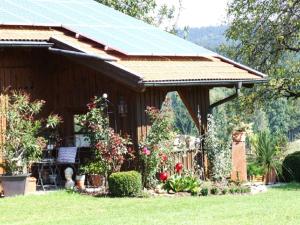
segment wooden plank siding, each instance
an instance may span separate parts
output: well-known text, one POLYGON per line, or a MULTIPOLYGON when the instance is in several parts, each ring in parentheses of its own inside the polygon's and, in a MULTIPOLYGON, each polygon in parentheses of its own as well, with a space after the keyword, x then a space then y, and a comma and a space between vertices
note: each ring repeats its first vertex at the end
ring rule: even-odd
POLYGON ((146 111, 147 107, 155 107, 158 109, 160 109, 168 91, 167 89, 161 88, 147 88, 145 92, 139 93, 137 94, 136 99, 136 114, 137 126, 136 124, 137 132, 137 140, 140 141, 144 139, 149 131, 151 127, 151 124, 148 117, 147 118, 146 111))
POLYGON ((65 57, 49 54, 47 50, 35 49, 8 49, 3 49, 0 53, 0 87, 2 91, 8 88, 15 90, 23 90, 31 94, 33 99, 44 99, 46 102, 42 115, 47 115, 50 113, 57 113, 63 117, 63 123, 61 129, 61 133, 64 137, 73 136, 73 115, 86 112, 86 105, 95 95, 100 96, 104 93, 108 94, 108 98, 112 104, 109 106, 111 126, 114 127, 114 121, 116 120, 118 125, 117 130, 122 133, 127 133, 133 136, 135 135, 135 124, 136 107, 135 100, 137 95, 134 91, 106 76, 87 67, 74 62, 65 57), (117 107, 121 97, 122 96, 128 105, 128 116, 124 118, 120 118, 117 111, 117 107))
MULTIPOLYGON (((194 173, 198 172, 197 169, 197 164, 195 158, 197 151, 195 150, 189 150, 185 151, 176 151, 172 152, 171 156, 171 160, 175 163, 174 164, 178 163, 182 163, 183 165, 184 170, 191 171, 195 172, 194 173)), ((174 174, 174 170, 172 170, 168 172, 171 174, 174 174)))
MULTIPOLYGON (((110 77, 111 70, 104 67, 102 73, 102 66, 96 70, 79 63, 78 59, 74 61, 64 56, 50 54, 47 49, 13 48, 0 49, 0 88, 2 96, 6 88, 24 90, 30 94, 33 99, 42 99, 46 101, 42 116, 52 113, 57 113, 63 117, 63 123, 60 131, 63 138, 73 136, 74 132, 73 115, 86 112, 86 105, 95 95, 100 96, 104 93, 108 93, 108 98, 111 103, 109 107, 110 125, 114 128, 115 119, 117 123, 117 131, 121 133, 130 135, 135 145, 146 136, 149 131, 151 125, 145 111, 148 106, 160 108, 168 92, 173 91, 177 91, 190 112, 193 119, 197 123, 197 116, 198 104, 200 108, 203 126, 206 127, 206 116, 208 111, 209 101, 209 91, 208 87, 174 87, 170 88, 162 87, 149 87, 141 92, 116 81, 110 77), (126 117, 119 117, 117 109, 121 96, 128 105, 128 113, 126 117)), ((0 118, 0 131, 2 132, 5 127, 5 122, 0 118)), ((2 108, 4 104, 0 101, 2 108)))

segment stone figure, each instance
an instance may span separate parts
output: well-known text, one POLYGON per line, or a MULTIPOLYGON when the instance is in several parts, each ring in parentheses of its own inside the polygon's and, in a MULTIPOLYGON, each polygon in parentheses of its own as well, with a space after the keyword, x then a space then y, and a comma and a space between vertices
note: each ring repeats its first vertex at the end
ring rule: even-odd
POLYGON ((73 189, 75 184, 73 180, 72 179, 73 173, 73 169, 71 167, 67 167, 64 171, 65 176, 66 180, 65 187, 67 189, 73 189))

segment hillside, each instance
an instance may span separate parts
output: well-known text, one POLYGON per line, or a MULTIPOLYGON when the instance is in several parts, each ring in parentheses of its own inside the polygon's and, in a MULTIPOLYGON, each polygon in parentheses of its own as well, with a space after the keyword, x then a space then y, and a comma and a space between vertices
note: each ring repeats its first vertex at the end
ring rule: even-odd
MULTIPOLYGON (((210 27, 193 28, 189 28, 186 37, 186 39, 211 50, 216 51, 218 46, 223 43, 226 43, 226 40, 224 36, 224 33, 227 28, 227 26, 208 26, 210 27)), ((184 37, 184 31, 179 29, 178 34, 180 37, 184 37)))

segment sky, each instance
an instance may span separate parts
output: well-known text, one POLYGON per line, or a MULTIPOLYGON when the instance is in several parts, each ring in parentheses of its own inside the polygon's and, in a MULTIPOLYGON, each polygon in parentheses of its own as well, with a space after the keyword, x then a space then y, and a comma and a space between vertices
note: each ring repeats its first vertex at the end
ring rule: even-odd
MULTIPOLYGON (((224 24, 226 20, 226 7, 229 0, 182 0, 182 8, 180 16, 178 23, 178 26, 182 28, 183 26, 195 27, 212 26, 224 24)), ((160 4, 176 5, 178 9, 178 0, 157 0, 157 1, 160 4)))

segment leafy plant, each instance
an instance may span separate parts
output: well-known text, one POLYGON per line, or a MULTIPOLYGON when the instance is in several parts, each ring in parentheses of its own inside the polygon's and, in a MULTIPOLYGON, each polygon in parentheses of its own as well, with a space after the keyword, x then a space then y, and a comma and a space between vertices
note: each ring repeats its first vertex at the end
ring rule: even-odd
POLYGON ((94 174, 101 175, 105 174, 105 165, 101 163, 103 162, 101 161, 96 161, 94 162, 92 161, 85 164, 82 164, 79 169, 79 174, 90 174, 90 175, 94 174))
POLYGON ((226 195, 228 192, 228 187, 224 187, 221 189, 221 193, 224 195, 226 195))
POLYGON ((202 196, 208 196, 209 192, 209 188, 207 187, 203 187, 203 189, 202 187, 200 192, 202 196))
POLYGON ((220 192, 219 188, 215 186, 211 188, 210 193, 214 195, 218 195, 220 192))
POLYGON ((163 187, 168 192, 172 191, 176 193, 177 192, 196 192, 200 185, 200 183, 199 179, 193 176, 189 175, 182 175, 176 174, 172 176, 166 181, 166 182, 163 187))
POLYGON ((230 142, 228 139, 224 140, 218 136, 218 129, 212 115, 208 115, 208 127, 206 135, 204 139, 204 146, 211 166, 210 170, 212 179, 216 181, 224 181, 229 176, 231 169, 231 153, 230 142))
POLYGON ((250 176, 260 176, 264 175, 264 171, 263 167, 262 167, 256 163, 254 162, 250 163, 248 163, 247 166, 247 174, 250 176))
POLYGON ((145 140, 139 143, 140 147, 140 152, 142 167, 143 182, 144 186, 149 187, 153 187, 157 182, 156 176, 158 172, 166 171, 172 168, 172 161, 170 155, 173 145, 173 138, 175 137, 175 133, 173 132, 172 111, 170 107, 170 102, 167 98, 163 104, 161 111, 152 107, 147 108, 146 112, 152 123, 151 128, 145 140))
POLYGON ((252 137, 251 142, 253 147, 255 151, 256 162, 263 170, 264 174, 269 174, 273 169, 277 174, 280 173, 281 166, 282 150, 282 144, 280 140, 281 139, 276 136, 276 134, 272 134, 267 130, 258 133, 252 137))
POLYGON ((55 128, 62 120, 56 115, 51 115, 45 120, 37 118, 45 102, 42 100, 38 100, 32 101, 29 95, 24 92, 13 91, 12 93, 8 94, 8 98, 7 107, 1 107, 1 114, 6 120, 6 128, 1 135, 4 139, 1 143, 1 148, 3 152, 4 162, 1 166, 2 166, 7 174, 26 174, 31 163, 39 160, 41 156, 42 151, 46 146, 47 142, 42 133, 43 129, 48 128, 55 128))
POLYGON ((129 171, 127 172, 119 172, 111 174, 108 179, 109 189, 111 195, 113 196, 122 197, 127 196, 131 197, 132 196, 136 196, 141 193, 142 187, 142 181, 141 174, 136 171, 129 171))
POLYGON ((250 193, 251 192, 251 188, 248 186, 241 186, 240 188, 240 192, 243 194, 250 193))
POLYGON ((235 194, 236 192, 237 187, 235 186, 230 186, 229 189, 230 194, 235 194))
POLYGON ((92 168, 97 168, 100 172, 100 168, 105 175, 108 175, 114 172, 119 171, 126 157, 130 158, 134 157, 133 153, 132 148, 130 148, 131 143, 128 137, 122 137, 116 133, 113 129, 109 127, 109 119, 107 113, 107 105, 103 98, 94 97, 93 101, 87 104, 88 109, 87 113, 83 115, 79 115, 77 118, 80 128, 85 132, 86 138, 90 143, 94 156, 93 162, 86 167, 92 166, 92 168))

